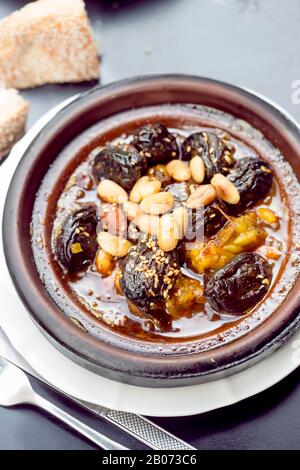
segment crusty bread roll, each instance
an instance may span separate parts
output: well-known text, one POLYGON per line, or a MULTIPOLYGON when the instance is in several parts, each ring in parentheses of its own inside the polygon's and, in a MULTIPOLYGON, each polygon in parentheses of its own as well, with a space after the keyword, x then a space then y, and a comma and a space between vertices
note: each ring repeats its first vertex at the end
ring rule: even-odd
POLYGON ((86 12, 84 2, 80 0, 38 0, 27 5, 15 12, 0 21, 0 81, 4 82, 6 86, 20 89, 33 87, 48 83, 78 82, 99 78, 99 59, 97 49, 92 37, 92 32, 86 12))
POLYGON ((15 89, 6 89, 0 85, 0 159, 7 155, 16 141, 20 139, 24 133, 27 117, 29 107, 28 102, 23 99, 15 89))

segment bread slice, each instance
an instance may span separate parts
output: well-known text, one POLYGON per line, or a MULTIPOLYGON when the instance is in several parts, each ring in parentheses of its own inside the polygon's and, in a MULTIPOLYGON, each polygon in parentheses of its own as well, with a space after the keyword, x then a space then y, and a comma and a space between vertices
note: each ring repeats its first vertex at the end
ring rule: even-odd
POLYGON ((0 160, 8 154, 14 144, 21 138, 24 133, 28 113, 29 103, 23 99, 16 90, 12 89, 0 88, 0 160))
POLYGON ((99 78, 99 59, 97 49, 92 37, 92 32, 86 12, 84 2, 80 0, 38 0, 27 5, 15 12, 0 21, 0 81, 4 82, 6 86, 20 89, 33 87, 48 83, 79 82, 99 78))

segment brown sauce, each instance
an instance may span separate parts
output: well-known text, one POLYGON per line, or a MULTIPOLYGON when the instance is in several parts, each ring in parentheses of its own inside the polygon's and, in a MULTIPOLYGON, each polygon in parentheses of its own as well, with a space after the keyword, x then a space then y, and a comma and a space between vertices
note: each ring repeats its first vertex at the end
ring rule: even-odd
MULTIPOLYGON (((272 189, 267 198, 251 210, 257 210, 264 207, 271 209, 278 217, 279 223, 275 226, 264 224, 267 235, 264 245, 256 250, 265 256, 267 247, 274 247, 279 251, 278 259, 271 260, 273 276, 272 281, 267 297, 245 315, 238 317, 231 315, 220 315, 214 312, 207 303, 173 320, 169 318, 162 327, 149 330, 149 319, 145 316, 137 316, 131 312, 124 297, 117 294, 114 284, 114 271, 110 277, 102 278, 93 264, 87 271, 74 276, 63 275, 53 253, 53 235, 61 223, 67 212, 73 209, 78 203, 91 202, 101 203, 96 191, 96 186, 91 175, 90 166, 96 148, 103 146, 108 142, 127 142, 135 129, 146 122, 160 122, 168 126, 169 130, 176 135, 179 141, 192 133, 211 128, 211 124, 204 121, 202 125, 191 122, 186 118, 182 120, 164 115, 140 119, 126 124, 120 124, 98 137, 96 131, 86 135, 79 152, 72 143, 67 153, 73 152, 74 156, 57 181, 51 183, 53 190, 51 194, 45 194, 43 185, 38 196, 33 219, 33 247, 37 265, 43 279, 54 298, 62 288, 77 306, 77 314, 69 314, 75 322, 97 336, 98 327, 108 329, 116 333, 145 341, 166 343, 187 342, 204 339, 203 348, 215 347, 220 343, 230 341, 240 334, 244 334, 264 319, 269 314, 273 304, 272 292, 280 279, 287 263, 290 252, 290 210, 283 184, 274 167, 274 181, 272 189), (57 276, 52 288, 47 265, 43 256, 47 251, 52 270, 57 276), (41 194, 44 202, 40 203, 41 194)), ((232 131, 229 142, 235 147, 235 158, 239 159, 246 156, 266 159, 252 143, 241 139, 232 131)), ((201 280, 202 277, 183 265, 181 268, 185 275, 201 280)), ((65 310, 66 302, 59 292, 56 302, 65 310)), ((223 133, 226 128, 217 125, 212 129, 218 133, 223 133)), ((49 180, 45 179, 44 185, 48 185, 52 176, 48 176, 49 180)))
MULTIPOLYGON (((114 277, 118 267, 108 278, 103 278, 97 273, 97 269, 93 266, 85 272, 77 276, 75 280, 67 276, 65 281, 85 307, 88 314, 118 330, 131 336, 152 339, 159 337, 160 340, 171 338, 175 339, 197 337, 219 332, 241 321, 232 315, 219 315, 214 312, 207 303, 194 311, 187 312, 180 318, 169 321, 161 328, 154 332, 149 331, 147 325, 150 320, 146 317, 139 317, 131 312, 124 297, 116 293, 114 282, 114 277)), ((101 203, 96 190, 96 186, 90 174, 90 168, 94 153, 93 151, 86 156, 86 160, 73 172, 58 202, 58 208, 54 228, 60 225, 62 216, 79 202, 92 202, 101 203)), ((260 207, 267 207, 279 216, 280 221, 277 228, 273 228, 265 224, 268 236, 265 242, 266 247, 274 245, 280 248, 281 256, 273 264, 273 284, 275 281, 285 260, 288 232, 288 222, 284 216, 284 204, 278 184, 275 180, 271 193, 256 209, 260 207)), ((253 149, 231 136, 229 143, 234 146, 236 159, 246 156, 260 157, 253 149)), ((196 128, 183 129, 168 129, 174 134, 178 136, 178 140, 195 132, 202 131, 208 128, 196 128)), ((126 143, 131 140, 132 135, 123 135, 112 142, 126 143)), ((183 272, 188 276, 201 279, 201 277, 186 267, 183 272)), ((219 134, 223 131, 215 129, 219 134)))

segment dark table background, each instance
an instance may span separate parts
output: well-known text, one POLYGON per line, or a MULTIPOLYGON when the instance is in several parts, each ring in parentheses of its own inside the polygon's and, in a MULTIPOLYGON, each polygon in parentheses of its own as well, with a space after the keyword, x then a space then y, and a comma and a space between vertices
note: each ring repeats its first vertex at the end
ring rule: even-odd
MULTIPOLYGON (((300 78, 299 55, 300 31, 300 0, 122 0, 118 2, 87 0, 87 7, 97 42, 101 44, 102 63, 101 82, 105 83, 126 77, 149 73, 188 73, 211 77, 248 87, 269 97, 287 109, 296 119, 300 120, 300 104, 292 104, 293 82, 300 78)), ((200 449, 300 449, 300 369, 282 381, 267 391, 233 406, 192 417, 165 419, 154 420, 200 449)), ((54 420, 34 409, 23 407, 8 410, 0 407, 0 449, 91 449, 96 448, 54 420)), ((69 96, 89 88, 91 84, 48 86, 22 93, 31 101, 29 125, 50 108, 69 96)), ((143 448, 140 444, 90 414, 82 412, 35 382, 34 386, 43 394, 95 427, 132 449, 143 448)), ((26 1, 0 0, 0 18, 25 4, 26 1)))

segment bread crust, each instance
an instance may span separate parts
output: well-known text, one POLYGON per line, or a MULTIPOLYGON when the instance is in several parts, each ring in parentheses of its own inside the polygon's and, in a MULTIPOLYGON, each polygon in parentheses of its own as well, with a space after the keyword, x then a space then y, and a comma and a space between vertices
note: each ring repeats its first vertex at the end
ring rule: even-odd
POLYGON ((17 91, 12 89, 6 89, 0 86, 0 160, 8 154, 14 144, 24 135, 29 106, 29 103, 21 97, 17 91))
POLYGON ((48 83, 80 82, 99 78, 99 58, 83 0, 38 0, 27 5, 0 21, 0 81, 4 82, 6 86, 20 89, 34 87, 48 83))

